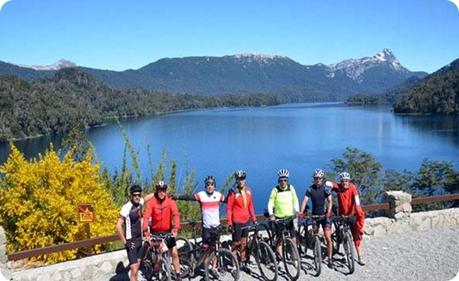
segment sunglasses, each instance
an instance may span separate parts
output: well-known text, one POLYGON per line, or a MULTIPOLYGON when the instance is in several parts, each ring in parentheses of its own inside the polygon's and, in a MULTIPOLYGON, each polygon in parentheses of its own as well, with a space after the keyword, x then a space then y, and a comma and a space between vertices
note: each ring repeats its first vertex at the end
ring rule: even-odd
POLYGON ((314 180, 322 180, 324 178, 318 177, 314 177, 314 180))
POLYGON ((279 179, 279 182, 288 182, 288 180, 286 179, 279 179))
POLYGON ((133 196, 131 197, 141 197, 141 194, 139 193, 135 193, 131 195, 133 196))
POLYGON ((207 184, 206 182, 206 186, 213 186, 216 184, 212 182, 208 182, 207 184))
POLYGON ((241 181, 247 179, 245 177, 243 178, 239 178, 236 180, 241 181))
POLYGON ((166 192, 167 189, 165 188, 157 188, 157 192, 166 192))

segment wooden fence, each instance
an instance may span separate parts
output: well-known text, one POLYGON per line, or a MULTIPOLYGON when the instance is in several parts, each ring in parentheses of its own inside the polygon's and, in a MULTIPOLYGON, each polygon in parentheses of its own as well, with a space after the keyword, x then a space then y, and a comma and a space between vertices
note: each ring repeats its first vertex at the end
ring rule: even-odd
MULTIPOLYGON (((118 241, 119 239, 118 234, 104 236, 62 244, 28 250, 9 254, 8 256, 8 260, 13 261, 48 254, 74 249, 91 247, 95 245, 108 243, 118 241)), ((459 194, 450 194, 446 195, 414 198, 411 202, 412 205, 428 204, 437 202, 458 201, 459 199, 459 194)), ((365 205, 362 207, 365 212, 373 211, 388 210, 390 204, 386 203, 379 204, 365 205)), ((257 215, 257 220, 264 220, 264 215, 257 215)), ((181 228, 189 228, 188 223, 182 223, 181 228)), ((222 220, 222 224, 226 224, 226 218, 222 220)))

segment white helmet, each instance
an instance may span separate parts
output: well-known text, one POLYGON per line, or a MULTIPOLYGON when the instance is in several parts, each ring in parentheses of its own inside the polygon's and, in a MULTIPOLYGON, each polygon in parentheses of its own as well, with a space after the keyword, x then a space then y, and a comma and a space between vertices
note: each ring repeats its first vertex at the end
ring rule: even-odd
POLYGON ((280 169, 278 172, 278 177, 281 178, 288 178, 289 176, 289 171, 286 169, 280 169))
POLYGON ((323 178, 325 174, 323 170, 321 169, 315 169, 313 174, 313 178, 323 178))
POLYGON ((340 182, 342 180, 350 180, 351 178, 350 179, 350 174, 347 172, 343 172, 339 174, 339 178, 340 182))

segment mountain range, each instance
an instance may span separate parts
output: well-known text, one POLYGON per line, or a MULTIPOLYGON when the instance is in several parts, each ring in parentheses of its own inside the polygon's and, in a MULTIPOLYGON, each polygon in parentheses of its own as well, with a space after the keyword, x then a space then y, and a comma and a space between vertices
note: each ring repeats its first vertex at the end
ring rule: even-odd
POLYGON ((62 60, 52 65, 43 67, 18 65, 0 61, 0 75, 4 74, 15 75, 27 80, 33 80, 54 75, 57 70, 68 67, 75 67, 95 77, 111 87, 116 88, 140 88, 162 92, 185 93, 208 95, 265 93, 280 95, 286 102, 343 100, 352 95, 363 92, 373 94, 381 93, 398 85, 413 77, 422 78, 428 74, 424 72, 413 72, 403 67, 392 52, 385 48, 382 52, 370 57, 355 59, 349 59, 335 64, 327 65, 319 63, 312 65, 303 65, 285 56, 253 54, 249 53, 219 57, 204 56, 198 57, 170 58, 164 58, 134 70, 115 71, 98 69, 79 66, 71 62, 62 60))

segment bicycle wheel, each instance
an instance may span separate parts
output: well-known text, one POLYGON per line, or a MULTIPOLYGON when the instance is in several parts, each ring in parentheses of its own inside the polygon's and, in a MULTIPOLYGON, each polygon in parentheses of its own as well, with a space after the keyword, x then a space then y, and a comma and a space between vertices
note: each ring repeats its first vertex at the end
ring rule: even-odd
POLYGON ((339 230, 335 230, 332 234, 332 239, 333 255, 337 254, 339 253, 340 243, 339 234, 339 230))
POLYGON ((152 280, 153 275, 152 264, 151 259, 146 258, 148 259, 143 260, 140 267, 139 274, 140 275, 142 275, 144 279, 148 281, 152 280))
POLYGON ((263 238, 262 239, 272 247, 273 247, 274 243, 275 243, 272 230, 270 226, 265 222, 261 222, 261 223, 257 225, 257 227, 259 231, 259 233, 261 233, 263 238))
POLYGON ((171 260, 170 256, 168 252, 161 254, 161 258, 159 262, 161 263, 161 269, 158 273, 158 279, 161 281, 170 281, 172 280, 171 275, 171 264, 170 260, 171 260))
POLYGON ((221 280, 232 279, 236 281, 239 279, 239 264, 236 258, 230 250, 224 248, 220 248, 217 250, 212 252, 209 256, 204 262, 205 274, 205 281, 214 280, 221 280))
POLYGON ((176 240, 177 249, 179 254, 180 258, 185 257, 186 257, 190 259, 192 258, 189 256, 193 254, 192 251, 194 248, 194 244, 185 238, 181 237, 177 237, 176 240))
POLYGON ((272 249, 267 243, 263 241, 259 241, 255 250, 255 259, 261 274, 266 281, 272 281, 277 280, 278 272, 277 263, 275 255, 272 249))
POLYGON ((343 243, 346 260, 349 270, 349 274, 351 274, 353 273, 355 269, 354 258, 355 255, 354 250, 352 237, 350 233, 348 232, 347 231, 344 235, 344 239, 343 243))
POLYGON ((290 238, 284 238, 282 245, 283 257, 284 269, 285 267, 286 272, 290 279, 294 281, 298 279, 300 274, 300 269, 301 263, 298 251, 298 249, 295 242, 290 238))
POLYGON ((319 238, 316 234, 313 239, 313 246, 314 264, 315 272, 316 272, 315 276, 319 276, 321 272, 322 257, 321 248, 321 243, 319 238))
POLYGON ((306 256, 308 247, 308 231, 306 226, 300 226, 298 233, 298 249, 300 256, 306 256))
POLYGON ((179 263, 180 265, 180 274, 182 278, 193 278, 194 276, 194 271, 192 261, 185 257, 180 257, 179 263))

